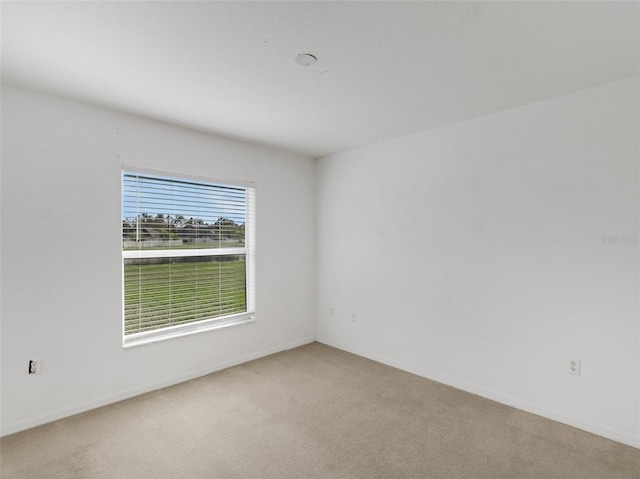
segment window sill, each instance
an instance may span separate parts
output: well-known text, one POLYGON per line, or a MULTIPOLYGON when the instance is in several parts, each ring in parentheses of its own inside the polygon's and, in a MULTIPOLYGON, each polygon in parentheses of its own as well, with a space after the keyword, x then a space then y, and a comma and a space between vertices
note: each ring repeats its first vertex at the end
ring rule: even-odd
POLYGON ((171 339, 227 327, 254 322, 255 322, 255 313, 244 313, 221 319, 215 319, 186 324, 167 328, 160 330, 131 334, 123 337, 123 348, 129 348, 171 339))

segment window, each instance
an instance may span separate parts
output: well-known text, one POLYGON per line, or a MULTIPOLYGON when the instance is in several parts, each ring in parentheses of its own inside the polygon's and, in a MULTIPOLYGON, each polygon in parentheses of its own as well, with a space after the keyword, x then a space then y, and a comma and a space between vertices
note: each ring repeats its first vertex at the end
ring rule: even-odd
POLYGON ((254 317, 254 236, 255 189, 252 183, 206 180, 196 177, 175 177, 171 174, 124 167, 122 176, 123 337, 124 346, 145 343, 220 327, 252 321, 254 317))

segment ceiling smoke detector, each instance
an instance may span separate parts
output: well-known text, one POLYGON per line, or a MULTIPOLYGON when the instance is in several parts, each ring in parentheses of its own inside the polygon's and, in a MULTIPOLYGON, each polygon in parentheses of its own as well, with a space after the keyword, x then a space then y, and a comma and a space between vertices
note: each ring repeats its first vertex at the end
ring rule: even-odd
POLYGON ((316 63, 317 62, 317 58, 313 55, 308 53, 300 53, 302 54, 298 54, 295 60, 299 65, 306 66, 310 66, 316 63))

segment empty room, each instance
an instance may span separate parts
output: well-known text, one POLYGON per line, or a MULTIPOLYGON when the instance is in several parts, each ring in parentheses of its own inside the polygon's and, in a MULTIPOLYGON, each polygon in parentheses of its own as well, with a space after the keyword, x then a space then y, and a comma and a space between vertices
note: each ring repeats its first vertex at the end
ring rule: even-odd
POLYGON ((0 478, 212 478, 640 479, 640 2, 414 1, 80 1, 33 2, 1 1, 1 129, 0 478))

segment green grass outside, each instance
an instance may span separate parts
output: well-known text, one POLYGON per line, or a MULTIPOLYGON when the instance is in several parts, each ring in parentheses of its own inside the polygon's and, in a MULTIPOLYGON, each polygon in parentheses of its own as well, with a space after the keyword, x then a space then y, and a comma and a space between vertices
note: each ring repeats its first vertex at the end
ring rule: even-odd
POLYGON ((130 265, 124 265, 125 334, 129 334, 242 312, 246 311, 245 274, 245 262, 243 258, 230 261, 198 261, 200 262, 130 265))

